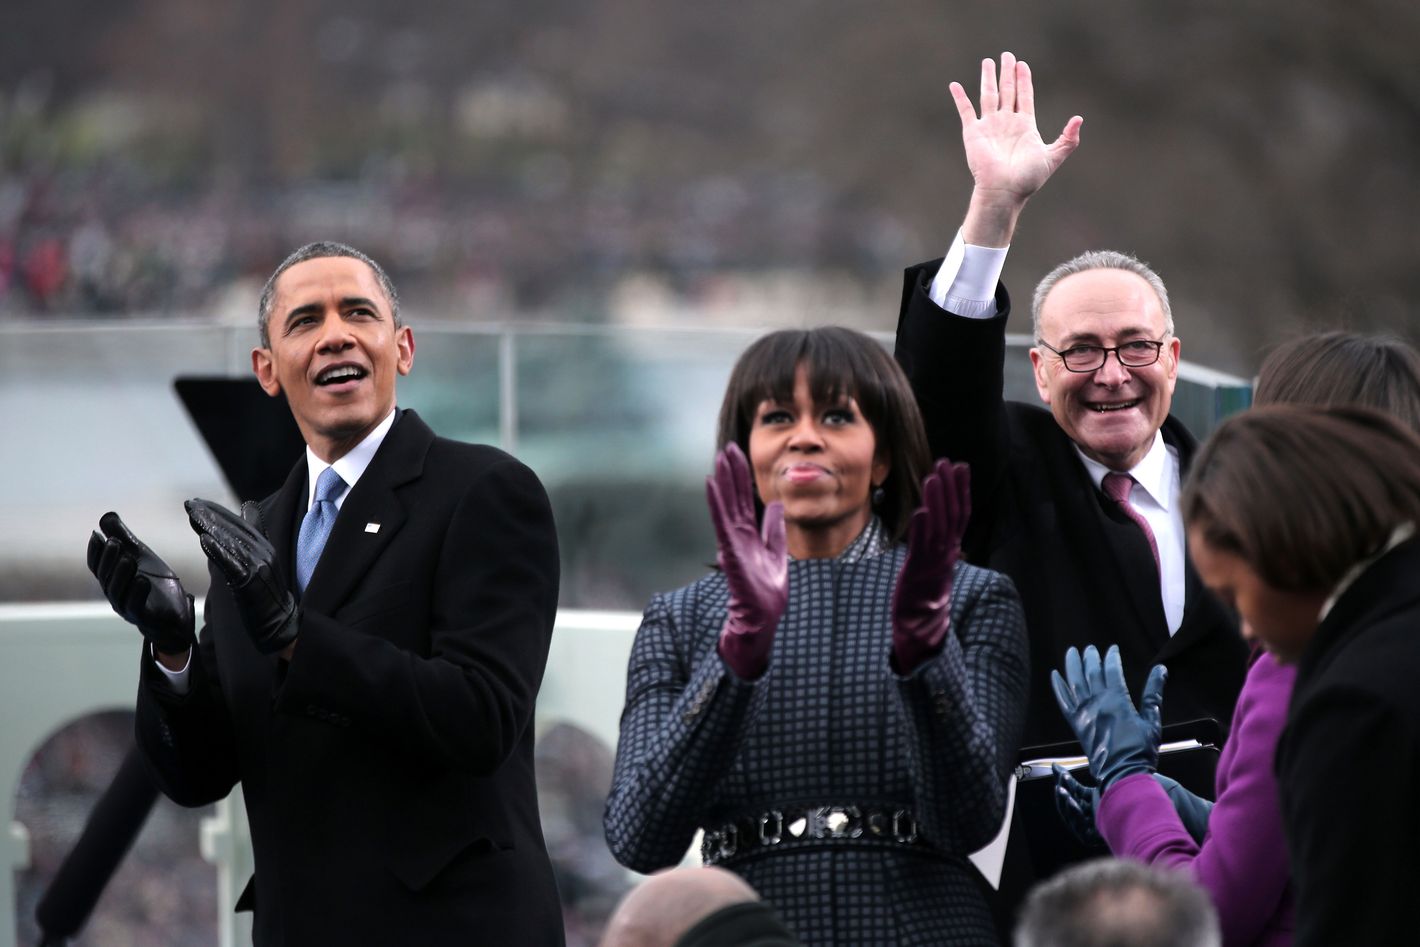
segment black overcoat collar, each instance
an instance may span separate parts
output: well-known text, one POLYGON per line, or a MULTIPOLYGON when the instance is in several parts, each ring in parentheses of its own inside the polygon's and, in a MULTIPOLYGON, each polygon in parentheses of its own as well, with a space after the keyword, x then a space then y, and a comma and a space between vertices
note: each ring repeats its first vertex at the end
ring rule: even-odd
MULTIPOLYGON (((425 458, 436 435, 412 410, 401 410, 373 459, 345 499, 302 600, 303 608, 328 615, 343 602, 406 521, 406 506, 397 493, 402 486, 418 479, 423 473, 425 458)), ((294 586, 294 543, 299 521, 304 516, 308 482, 307 462, 302 455, 281 488, 263 504, 268 535, 280 558, 285 579, 294 586)))

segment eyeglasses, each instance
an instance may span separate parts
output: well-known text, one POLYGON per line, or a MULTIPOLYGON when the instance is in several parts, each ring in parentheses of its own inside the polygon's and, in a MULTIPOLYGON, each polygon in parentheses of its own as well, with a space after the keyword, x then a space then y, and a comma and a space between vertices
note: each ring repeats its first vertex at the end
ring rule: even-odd
POLYGON ((1156 363, 1159 359, 1164 340, 1134 340, 1112 347, 1092 345, 1077 345, 1064 350, 1058 350, 1038 338, 1039 344, 1060 358, 1067 370, 1077 373, 1086 373, 1096 371, 1103 367, 1110 352, 1114 353, 1122 366, 1128 368, 1142 368, 1156 363))

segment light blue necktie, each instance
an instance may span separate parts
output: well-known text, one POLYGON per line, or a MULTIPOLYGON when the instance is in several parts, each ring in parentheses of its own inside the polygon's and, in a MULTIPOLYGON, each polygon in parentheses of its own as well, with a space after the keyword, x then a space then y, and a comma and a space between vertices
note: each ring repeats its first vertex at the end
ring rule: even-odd
POLYGON ((335 500, 343 493, 347 486, 333 467, 327 467, 318 478, 313 502, 301 525, 297 542, 296 577, 298 588, 303 594, 313 573, 334 523, 338 512, 335 500))

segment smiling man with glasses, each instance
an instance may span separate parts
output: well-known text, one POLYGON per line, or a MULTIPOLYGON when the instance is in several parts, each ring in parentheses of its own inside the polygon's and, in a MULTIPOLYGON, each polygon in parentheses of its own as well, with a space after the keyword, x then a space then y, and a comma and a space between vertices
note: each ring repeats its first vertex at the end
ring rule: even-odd
POLYGON ((1162 710, 1165 724, 1212 717, 1226 730, 1245 673, 1246 653, 1232 615, 1202 587, 1188 559, 1178 505, 1181 481, 1197 442, 1169 412, 1181 353, 1164 284, 1153 270, 1129 254, 1093 250, 1062 264, 1045 276, 1034 294, 1031 363, 1042 406, 1003 401, 1005 330, 1011 301, 999 278, 1019 214, 1028 200, 1078 146, 1082 119, 1071 117, 1054 143, 1045 143, 1037 130, 1031 70, 1008 52, 996 62, 982 63, 980 115, 959 83, 950 87, 962 122, 966 158, 975 184, 965 220, 946 258, 908 269, 896 351, 919 400, 934 455, 971 463, 974 518, 963 545, 970 561, 1006 573, 1015 581, 1025 606, 1031 643, 1032 677, 1024 746, 1071 740, 1049 688, 1049 673, 1070 647, 1119 645, 1131 692, 1138 693, 1153 664, 1163 663, 1170 672, 1162 710))

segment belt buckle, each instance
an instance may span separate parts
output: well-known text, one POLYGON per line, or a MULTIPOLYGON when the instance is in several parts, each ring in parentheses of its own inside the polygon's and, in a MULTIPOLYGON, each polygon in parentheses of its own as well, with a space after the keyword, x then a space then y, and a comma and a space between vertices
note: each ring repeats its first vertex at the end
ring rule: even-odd
POLYGON ((736 825, 730 823, 721 830, 718 842, 718 859, 726 859, 735 855, 738 850, 738 829, 736 825))
POLYGON ((810 821, 808 836, 817 839, 859 838, 863 834, 861 811, 857 806, 823 806, 809 811, 810 821))
POLYGON ((908 844, 917 841, 917 825, 915 819, 910 811, 906 809, 898 809, 893 812, 891 831, 895 840, 901 843, 908 844))
POLYGON ((782 842, 784 827, 784 813, 779 810, 771 810, 758 818, 758 829, 759 841, 761 845, 776 845, 782 842), (769 831, 770 824, 774 826, 773 830, 769 831))

